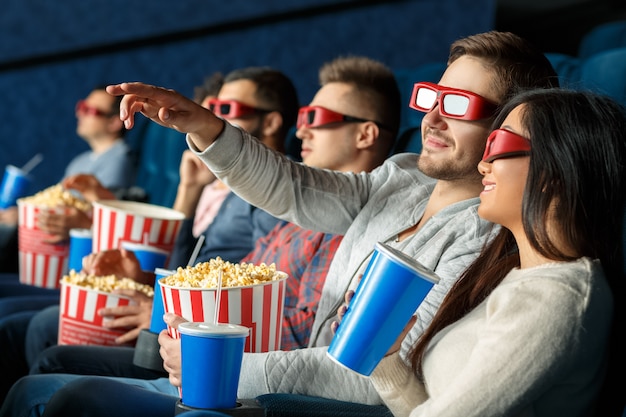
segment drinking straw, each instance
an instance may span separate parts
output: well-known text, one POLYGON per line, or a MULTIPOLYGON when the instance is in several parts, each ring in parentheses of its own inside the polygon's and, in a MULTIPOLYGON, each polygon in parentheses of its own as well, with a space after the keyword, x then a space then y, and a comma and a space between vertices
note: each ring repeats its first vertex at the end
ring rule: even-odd
POLYGON ((195 262, 200 250, 205 238, 205 236, 204 235, 200 235, 188 263, 188 266, 193 266, 195 262))
POLYGON ((43 157, 42 153, 38 153, 27 162, 21 169, 25 176, 27 174, 33 169, 42 161, 43 157))
POLYGON ((219 272, 217 289, 216 300, 215 309, 214 320, 214 324, 218 324, 218 318, 220 309, 221 295, 223 270, 220 266, 219 272))

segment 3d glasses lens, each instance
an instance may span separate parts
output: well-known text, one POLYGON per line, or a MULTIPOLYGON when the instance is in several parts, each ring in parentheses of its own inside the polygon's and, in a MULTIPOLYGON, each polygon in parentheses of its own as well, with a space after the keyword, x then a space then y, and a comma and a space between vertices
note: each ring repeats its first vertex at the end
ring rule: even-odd
POLYGON ((437 95, 438 95, 437 91, 426 88, 419 88, 416 95, 415 103, 418 107, 426 109, 432 109, 437 99, 437 95))
POLYGON ((469 98, 460 95, 452 94, 444 94, 442 101, 443 109, 445 113, 454 116, 464 116, 468 110, 470 102, 469 98))

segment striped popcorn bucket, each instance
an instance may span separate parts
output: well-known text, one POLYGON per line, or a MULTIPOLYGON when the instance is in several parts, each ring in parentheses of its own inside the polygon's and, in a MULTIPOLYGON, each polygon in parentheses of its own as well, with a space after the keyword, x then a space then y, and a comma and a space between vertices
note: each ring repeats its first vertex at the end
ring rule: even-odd
MULTIPOLYGON (((280 272, 276 272, 282 275, 279 279, 256 285, 237 287, 226 287, 221 290, 218 322, 241 325, 250 328, 250 333, 245 342, 245 352, 265 352, 280 349, 282 323, 285 297, 285 286, 287 274, 280 272)), ((192 322, 213 322, 215 317, 216 300, 217 292, 215 288, 210 289, 174 287, 165 284, 160 281, 165 312, 171 312, 192 322)), ((178 331, 168 326, 168 333, 175 338, 180 338, 178 331)))
POLYGON ((63 242, 56 244, 46 243, 52 236, 39 229, 36 224, 37 215, 45 210, 60 213, 65 213, 66 207, 49 207, 39 206, 18 200, 18 247, 19 269, 19 279, 21 283, 51 289, 60 288, 59 280, 67 273, 69 252, 69 242, 63 242))
POLYGON ((120 248, 123 242, 141 243, 171 252, 184 217, 183 213, 161 206, 129 201, 107 200, 93 202, 94 211, 93 218, 93 252, 99 252, 104 250, 120 248))
POLYGON ((96 345, 119 346, 114 339, 124 334, 125 330, 103 328, 103 322, 108 319, 97 314, 98 310, 105 307, 125 306, 133 303, 132 299, 119 295, 95 290, 84 287, 63 282, 61 286, 61 293, 58 340, 58 345, 96 345))

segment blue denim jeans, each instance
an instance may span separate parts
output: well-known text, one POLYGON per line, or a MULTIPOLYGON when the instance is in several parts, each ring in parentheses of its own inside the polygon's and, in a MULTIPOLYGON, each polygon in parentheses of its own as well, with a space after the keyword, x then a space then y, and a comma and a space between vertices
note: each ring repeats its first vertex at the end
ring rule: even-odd
POLYGON ((152 417, 170 417, 174 415, 178 394, 177 388, 173 387, 166 378, 151 380, 58 374, 34 375, 26 376, 13 385, 0 411, 1 417, 70 416, 129 416, 148 415, 152 417))
POLYGON ((28 367, 24 353, 24 344, 28 323, 37 311, 23 311, 23 312, 12 314, 8 316, 0 318, 0 369, 2 369, 0 376, 0 404, 13 384, 13 383, 23 376, 28 374, 28 367))

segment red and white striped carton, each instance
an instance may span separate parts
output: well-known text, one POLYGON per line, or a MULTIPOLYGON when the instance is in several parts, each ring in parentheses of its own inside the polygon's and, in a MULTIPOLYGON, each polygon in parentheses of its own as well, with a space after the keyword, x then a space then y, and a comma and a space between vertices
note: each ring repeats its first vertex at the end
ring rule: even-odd
POLYGON ((67 273, 69 252, 69 242, 67 241, 55 244, 45 242, 53 236, 37 228, 36 219, 39 213, 45 211, 63 214, 68 210, 65 206, 53 207, 42 206, 18 200, 18 243, 19 279, 21 283, 34 286, 53 289, 60 287, 60 279, 67 273))
POLYGON ((61 293, 58 340, 58 345, 94 345, 119 346, 114 339, 124 334, 127 330, 110 329, 103 327, 103 322, 108 319, 97 314, 98 310, 105 307, 113 307, 134 304, 134 301, 127 297, 107 292, 99 291, 77 285, 61 282, 61 293))
POLYGON ((171 253, 175 240, 185 216, 181 212, 161 206, 129 201, 107 200, 102 200, 93 203, 93 252, 99 252, 104 250, 121 248, 122 242, 142 243, 159 248, 171 253))
MULTIPOLYGON (((247 286, 222 288, 220 298, 220 309, 217 322, 241 325, 251 329, 250 333, 246 340, 245 352, 266 352, 280 349, 282 325, 285 296, 286 273, 277 271, 281 278, 263 283, 247 286)), ((215 315, 217 288, 187 288, 171 286, 164 283, 161 279, 161 287, 165 312, 171 312, 192 322, 213 322, 215 315)), ((178 331, 168 326, 168 333, 174 338, 180 338, 178 331)))

